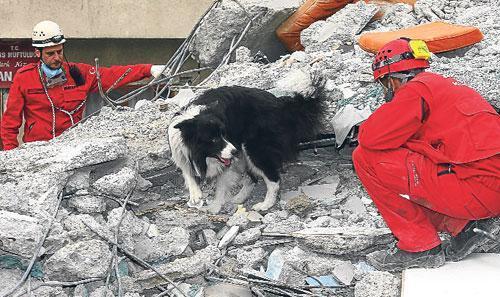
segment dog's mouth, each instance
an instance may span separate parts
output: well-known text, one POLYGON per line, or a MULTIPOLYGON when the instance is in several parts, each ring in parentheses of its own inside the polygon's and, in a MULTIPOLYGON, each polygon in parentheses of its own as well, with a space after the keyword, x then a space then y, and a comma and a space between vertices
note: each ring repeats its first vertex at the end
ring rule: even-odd
POLYGON ((222 163, 223 163, 224 166, 229 167, 231 164, 231 159, 223 158, 221 156, 217 156, 217 159, 222 163))

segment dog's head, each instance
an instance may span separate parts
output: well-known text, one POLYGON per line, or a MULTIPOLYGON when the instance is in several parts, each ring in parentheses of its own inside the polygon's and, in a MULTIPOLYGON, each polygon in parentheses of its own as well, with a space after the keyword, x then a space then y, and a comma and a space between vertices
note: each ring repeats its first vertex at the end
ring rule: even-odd
POLYGON ((224 167, 229 167, 236 153, 236 147, 225 139, 225 127, 222 121, 218 118, 212 115, 199 115, 193 118, 185 120, 173 126, 181 131, 182 139, 189 151, 191 160, 194 164, 195 170, 199 170, 199 173, 203 179, 207 173, 207 164, 211 161, 210 158, 215 159, 224 167))

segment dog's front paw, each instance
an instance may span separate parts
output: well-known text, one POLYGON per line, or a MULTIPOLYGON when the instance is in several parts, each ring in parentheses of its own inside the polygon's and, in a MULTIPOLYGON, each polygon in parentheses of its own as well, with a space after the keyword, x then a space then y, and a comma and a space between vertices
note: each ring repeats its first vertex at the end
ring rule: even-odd
POLYGON ((274 205, 272 204, 268 204, 264 202, 262 202, 255 204, 252 208, 253 210, 258 211, 265 211, 269 209, 274 205))
POLYGON ((199 199, 189 199, 187 203, 188 207, 193 208, 201 209, 204 203, 203 200, 198 198, 199 199))

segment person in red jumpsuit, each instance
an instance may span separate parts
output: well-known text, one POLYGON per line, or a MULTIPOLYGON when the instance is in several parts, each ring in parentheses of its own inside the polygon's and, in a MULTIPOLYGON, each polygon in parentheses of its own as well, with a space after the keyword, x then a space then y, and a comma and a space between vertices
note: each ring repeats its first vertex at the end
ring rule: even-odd
POLYGON ((359 145, 353 153, 353 161, 356 172, 384 220, 398 241, 396 246, 385 251, 377 251, 367 255, 367 261, 379 270, 398 271, 412 267, 437 267, 444 264, 445 260, 458 261, 473 252, 484 251, 494 246, 495 242, 472 230, 478 228, 497 236, 500 231, 500 131, 500 117, 493 107, 474 90, 450 78, 424 71, 429 65, 430 54, 424 41, 402 38, 388 43, 379 50, 372 66, 374 77, 384 88, 386 103, 379 107, 360 127, 358 138, 359 145), (451 239, 442 244, 438 232, 451 233, 451 239))
MULTIPOLYGON (((88 94, 98 90, 96 71, 93 66, 81 63, 71 63, 64 60, 64 50, 63 45, 66 40, 59 26, 51 21, 42 21, 34 26, 32 38, 32 44, 35 48, 35 55, 40 58, 39 62, 26 65, 17 71, 10 89, 6 107, 1 124, 1 138, 5 151, 18 147, 17 135, 24 118, 25 122, 23 141, 26 142, 51 140, 81 120, 88 94)), ((116 84, 114 88, 152 76, 156 77, 162 74, 165 69, 164 65, 139 64, 135 65, 106 67, 99 68, 103 89, 107 90, 126 72, 130 69, 123 79, 116 84)))

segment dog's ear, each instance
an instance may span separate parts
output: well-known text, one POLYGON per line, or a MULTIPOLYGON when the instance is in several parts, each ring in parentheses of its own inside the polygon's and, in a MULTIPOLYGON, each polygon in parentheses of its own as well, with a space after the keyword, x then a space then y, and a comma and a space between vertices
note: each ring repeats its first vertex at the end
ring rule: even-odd
POLYGON ((186 131, 191 130, 194 128, 194 123, 193 119, 187 119, 189 120, 185 120, 175 125, 174 128, 178 129, 182 131, 186 131))

